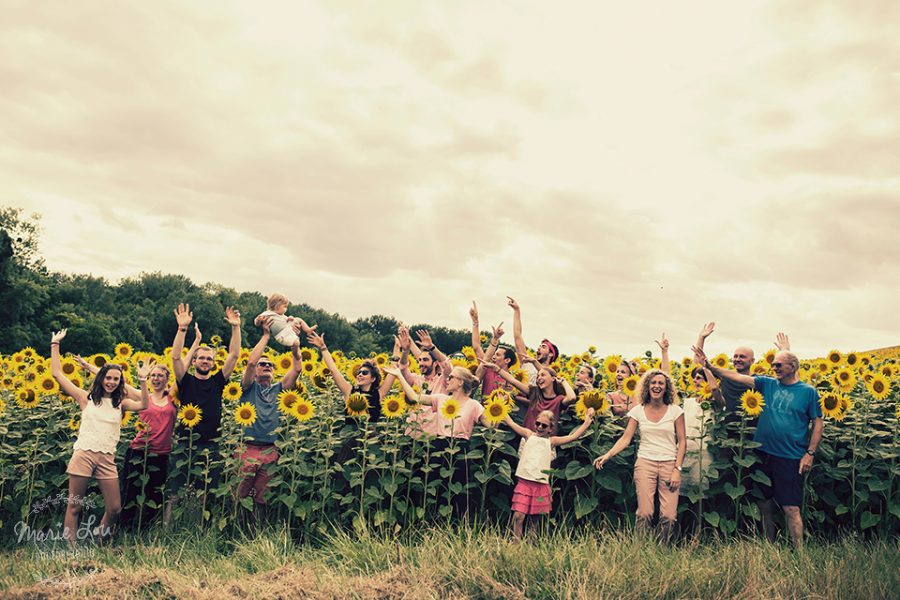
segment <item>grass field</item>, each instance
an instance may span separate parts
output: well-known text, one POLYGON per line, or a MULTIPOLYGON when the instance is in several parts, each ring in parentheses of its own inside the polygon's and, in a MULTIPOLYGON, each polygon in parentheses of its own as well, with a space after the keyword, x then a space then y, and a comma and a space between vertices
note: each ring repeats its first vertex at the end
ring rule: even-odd
POLYGON ((558 598, 882 598, 896 598, 900 587, 900 544, 899 540, 866 542, 848 539, 836 542, 810 542, 803 553, 796 553, 786 544, 770 544, 753 538, 727 543, 683 543, 668 547, 627 533, 587 532, 571 535, 546 535, 518 545, 498 529, 435 529, 395 536, 341 534, 316 544, 298 544, 284 531, 270 531, 255 537, 230 542, 210 534, 149 534, 141 538, 120 539, 115 544, 101 548, 86 546, 78 557, 65 557, 28 544, 3 553, 0 592, 4 598, 558 598))

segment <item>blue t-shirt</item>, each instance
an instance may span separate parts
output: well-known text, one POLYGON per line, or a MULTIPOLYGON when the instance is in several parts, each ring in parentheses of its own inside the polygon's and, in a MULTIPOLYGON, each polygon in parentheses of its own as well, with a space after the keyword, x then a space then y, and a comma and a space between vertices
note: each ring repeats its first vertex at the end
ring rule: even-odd
POLYGON ((268 387, 261 386, 254 380, 251 385, 242 395, 240 402, 249 402, 256 408, 256 420, 253 424, 246 428, 244 434, 246 438, 258 443, 275 443, 274 431, 279 424, 278 395, 284 390, 280 381, 268 387))
POLYGON ((762 445, 759 450, 775 456, 792 459, 801 459, 808 447, 808 434, 810 421, 823 416, 817 391, 814 387, 802 382, 786 385, 771 377, 754 376, 755 389, 762 393, 765 403, 762 413, 760 414, 754 440, 762 445))

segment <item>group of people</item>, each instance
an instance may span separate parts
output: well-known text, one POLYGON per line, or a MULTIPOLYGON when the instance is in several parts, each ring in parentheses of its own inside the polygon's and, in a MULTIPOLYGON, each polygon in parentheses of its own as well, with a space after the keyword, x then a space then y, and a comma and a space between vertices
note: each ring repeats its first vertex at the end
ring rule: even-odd
MULTIPOLYGON (((266 466, 278 460, 275 431, 279 423, 278 396, 284 390, 293 388, 302 370, 301 335, 318 350, 349 410, 354 406, 372 422, 382 419, 382 400, 397 381, 410 404, 407 434, 465 447, 477 423, 487 424, 484 405, 473 397, 480 387, 482 399, 503 388, 522 407, 515 419, 507 417, 504 423, 519 436, 519 460, 511 505, 514 535, 521 538, 526 519, 551 512, 552 494, 547 473, 558 445, 578 440, 592 424, 595 410, 585 410, 583 422, 567 435, 557 434, 560 416, 581 394, 594 388, 597 375, 592 365, 581 365, 573 385, 551 368, 560 351, 549 339, 543 339, 532 358, 523 339, 520 305, 512 298, 514 346, 502 343, 503 323, 493 328, 487 348, 482 347, 477 305, 471 306, 472 344, 479 365, 475 371, 452 364, 426 331, 398 330, 389 366, 381 368, 372 360, 362 361, 350 383, 339 369, 321 332, 301 319, 287 316, 288 298, 274 293, 254 323, 263 330, 259 341, 250 352, 241 380, 242 400, 254 406, 257 419, 244 431, 244 443, 233 456, 240 461, 242 478, 236 491, 239 498, 252 497, 259 512, 264 512, 269 475, 266 466), (264 352, 272 339, 291 349, 292 365, 277 382, 274 365, 264 352), (410 371, 410 355, 415 357, 419 373, 410 371), (518 377, 510 371, 521 364, 518 377)), ((83 413, 69 468, 69 499, 65 520, 66 537, 73 543, 82 504, 73 500, 83 497, 90 478, 96 478, 106 505, 98 533, 110 536, 120 516, 130 525, 134 520, 133 510, 122 513, 119 475, 114 460, 123 410, 137 411, 145 426, 133 439, 126 454, 126 466, 139 452, 152 466, 149 485, 126 467, 122 480, 126 506, 145 488, 156 506, 164 506, 163 519, 167 524, 187 480, 185 468, 168 477, 168 464, 177 412, 168 390, 169 373, 165 365, 138 362, 139 389, 126 385, 121 366, 110 362, 97 370, 89 391, 78 388, 62 374, 59 347, 66 330, 51 336, 51 369, 63 392, 75 398, 83 413)), ((693 348, 695 386, 707 386, 727 420, 737 418, 741 396, 749 390, 758 390, 766 402, 755 432, 762 475, 753 478, 764 500, 759 502, 766 536, 775 539, 774 504, 782 509, 794 544, 802 545, 803 525, 800 513, 804 475, 810 468, 824 428, 816 389, 798 380, 799 361, 784 334, 776 336, 778 351, 772 363, 775 377, 750 376, 753 350, 742 346, 733 352, 734 371, 710 365, 703 346, 715 323, 703 327, 693 348)), ((640 437, 634 469, 638 528, 650 527, 659 503, 658 531, 667 538, 676 520, 679 494, 684 479, 702 486, 701 466, 713 462, 699 435, 706 419, 699 398, 680 399, 669 371, 669 342, 664 333, 658 343, 662 353, 661 367, 644 371, 634 394, 624 389, 623 381, 638 373, 638 365, 623 360, 616 373, 617 389, 607 395, 613 414, 627 420, 621 438, 593 463, 598 470, 629 445, 637 431, 640 437)), ((193 457, 207 462, 207 488, 216 488, 221 476, 218 439, 221 431, 222 396, 241 351, 241 314, 229 306, 224 315, 232 330, 227 357, 217 372, 213 349, 200 345, 201 333, 195 323, 195 340, 183 357, 185 338, 193 319, 189 304, 180 304, 174 311, 178 327, 172 347, 172 366, 181 402, 200 408, 200 420, 193 428, 193 457)), ((350 445, 342 450, 344 460, 357 450, 350 445)))

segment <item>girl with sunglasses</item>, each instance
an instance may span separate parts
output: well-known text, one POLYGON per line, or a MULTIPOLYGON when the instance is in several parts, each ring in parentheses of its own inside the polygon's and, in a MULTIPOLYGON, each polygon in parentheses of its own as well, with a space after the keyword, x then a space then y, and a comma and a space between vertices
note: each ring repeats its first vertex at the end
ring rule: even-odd
POLYGON ((556 417, 551 410, 543 410, 537 416, 533 430, 518 425, 507 415, 505 419, 505 424, 523 438, 524 442, 520 450, 516 476, 518 480, 512 497, 511 506, 513 514, 513 533, 518 541, 523 537, 525 520, 529 516, 550 514, 552 493, 546 472, 550 470, 554 447, 577 440, 590 426, 594 413, 594 409, 588 409, 582 424, 566 436, 552 436, 551 432, 555 429, 556 417))

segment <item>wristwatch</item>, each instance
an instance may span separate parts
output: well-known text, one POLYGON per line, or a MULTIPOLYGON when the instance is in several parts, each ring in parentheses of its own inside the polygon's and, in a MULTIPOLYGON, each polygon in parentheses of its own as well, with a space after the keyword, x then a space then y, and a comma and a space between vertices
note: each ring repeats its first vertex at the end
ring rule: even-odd
POLYGON ((683 469, 682 466, 675 466, 674 468, 680 472, 682 472, 683 469))
POLYGON ((806 454, 811 455, 809 456, 814 456, 816 451, 808 449, 806 450, 806 454))

